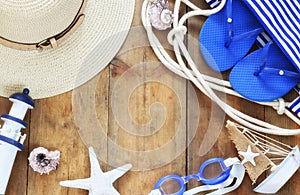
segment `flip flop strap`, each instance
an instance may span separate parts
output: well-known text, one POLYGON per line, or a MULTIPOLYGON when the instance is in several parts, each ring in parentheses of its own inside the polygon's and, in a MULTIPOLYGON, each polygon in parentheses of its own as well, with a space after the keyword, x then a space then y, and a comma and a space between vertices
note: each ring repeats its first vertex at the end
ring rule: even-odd
POLYGON ((262 72, 264 72, 270 74, 284 76, 294 79, 299 80, 300 83, 300 73, 287 70, 280 69, 276 68, 266 67, 266 63, 269 56, 268 54, 269 52, 270 45, 274 43, 271 41, 270 40, 262 49, 262 64, 259 69, 255 72, 254 73, 255 76, 257 76, 262 72))
MULTIPOLYGON (((233 22, 232 13, 232 0, 228 0, 226 6, 227 23, 228 33, 228 40, 232 40, 231 39, 234 35, 233 27, 232 22, 233 22)), ((229 48, 229 45, 228 46, 229 48)))
POLYGON ((281 76, 285 76, 296 80, 300 82, 300 73, 295 72, 287 70, 280 69, 267 67, 265 67, 264 66, 263 71, 269 74, 279 75, 281 76))
MULTIPOLYGON (((256 45, 260 48, 264 47, 270 40, 271 42, 271 38, 266 31, 264 31, 258 35, 256 41, 256 45)), ((206 0, 207 4, 212 8, 214 8, 218 6, 221 2, 221 0, 206 0)), ((227 14, 228 17, 228 15, 232 16, 229 14, 227 14)), ((232 11, 231 12, 232 14, 232 11)))
POLYGON ((227 22, 228 34, 228 39, 225 43, 225 47, 228 48, 233 41, 238 41, 246 38, 250 38, 255 36, 256 38, 261 32, 262 34, 263 30, 262 28, 258 28, 248 32, 240 34, 241 35, 234 35, 233 24, 232 11, 232 0, 226 0, 228 1, 226 7, 227 22))
POLYGON ((272 44, 272 41, 269 42, 262 48, 262 52, 261 65, 258 70, 254 72, 255 77, 256 76, 260 76, 259 75, 265 68, 266 62, 268 58, 269 49, 271 44, 272 44))
MULTIPOLYGON (((235 36, 233 32, 234 31, 230 32, 229 33, 229 37, 227 41, 225 43, 225 47, 227 47, 228 48, 233 41, 238 41, 244 39, 253 37, 257 37, 262 31, 263 33, 263 29, 262 28, 258 28, 256 29, 255 29, 251 31, 240 34, 235 36)), ((230 29, 229 31, 231 31, 230 29)))

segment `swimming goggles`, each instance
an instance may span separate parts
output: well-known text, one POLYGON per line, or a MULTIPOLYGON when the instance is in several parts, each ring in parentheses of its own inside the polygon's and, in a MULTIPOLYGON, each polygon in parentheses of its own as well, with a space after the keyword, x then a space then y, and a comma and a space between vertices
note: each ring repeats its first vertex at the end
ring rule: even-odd
POLYGON ((192 174, 187 176, 181 177, 177 175, 169 175, 162 178, 156 183, 154 189, 148 194, 151 195, 189 195, 197 193, 204 191, 218 189, 218 190, 208 194, 222 194, 227 193, 236 189, 241 183, 244 177, 245 172, 245 168, 240 162, 238 158, 229 158, 225 160, 221 158, 211 158, 206 161, 201 165, 199 170, 197 174, 192 174), (185 192, 186 188, 186 184, 190 179, 195 179, 201 183, 206 184, 187 191, 185 192), (233 179, 236 178, 236 180, 233 179))

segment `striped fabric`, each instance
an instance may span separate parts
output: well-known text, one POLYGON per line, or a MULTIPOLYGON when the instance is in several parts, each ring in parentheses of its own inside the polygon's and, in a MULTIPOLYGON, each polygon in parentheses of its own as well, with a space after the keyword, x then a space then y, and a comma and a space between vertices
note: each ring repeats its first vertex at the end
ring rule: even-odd
POLYGON ((207 4, 212 8, 213 8, 220 4, 221 0, 206 0, 207 4))
POLYGON ((295 86, 294 89, 300 96, 300 84, 299 84, 295 86))
POLYGON ((257 38, 256 41, 256 45, 261 48, 265 46, 268 42, 272 42, 272 41, 270 37, 267 33, 268 32, 263 31, 265 32, 260 33, 257 38))
POLYGON ((293 112, 299 117, 300 117, 300 97, 298 97, 288 105, 288 108, 293 112))
POLYGON ((272 38, 281 49, 291 61, 300 72, 300 23, 299 25, 300 17, 300 12, 299 14, 300 5, 299 0, 246 0, 244 1, 261 22, 261 23, 268 32, 272 38))
MULTIPOLYGON (((300 97, 299 95, 297 98, 288 105, 289 110, 290 110, 294 113, 300 118, 300 97)), ((299 84, 295 86, 294 89, 300 96, 300 93, 300 84, 299 84)))

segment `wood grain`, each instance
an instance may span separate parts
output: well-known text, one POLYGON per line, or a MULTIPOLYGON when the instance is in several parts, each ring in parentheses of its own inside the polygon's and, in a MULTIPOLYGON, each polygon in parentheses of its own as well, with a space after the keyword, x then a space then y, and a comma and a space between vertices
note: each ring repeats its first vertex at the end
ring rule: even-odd
MULTIPOLYGON (((19 152, 13 170, 6 195, 42 195, 47 194, 60 195, 89 194, 85 190, 67 188, 59 186, 59 181, 70 179, 84 178, 89 177, 90 167, 87 146, 94 146, 103 171, 107 171, 129 162, 134 165, 133 169, 113 184, 122 195, 132 194, 137 195, 149 193, 158 179, 169 174, 177 174, 182 176, 197 172, 202 162, 212 157, 220 157, 224 158, 237 156, 237 152, 225 128, 225 122, 228 118, 223 111, 192 84, 172 73, 160 63, 150 47, 146 34, 141 24, 140 12, 143 1, 137 0, 132 28, 124 45, 113 61, 98 75, 82 86, 72 91, 50 98, 35 101, 35 108, 27 115, 25 120, 30 124, 28 128, 22 131, 28 134, 25 144, 25 151, 19 152), (28 166, 27 158, 30 151, 39 146, 43 146, 50 150, 61 150, 61 160, 57 170, 47 175, 39 175, 28 166), (160 152, 154 153, 146 153, 156 150, 160 152)), ((225 101, 239 110, 268 122, 288 128, 298 127, 285 117, 277 115, 275 111, 239 98, 218 94, 225 101)), ((198 46, 198 36, 206 17, 200 16, 191 18, 187 23, 188 33, 186 37, 188 49, 201 72, 220 78, 227 78, 229 72, 221 74, 211 71, 202 58, 198 46)), ((300 177, 299 170, 293 177, 278 193, 282 195, 289 194, 300 194, 300 177)), ((242 185, 235 191, 229 194, 254 194, 251 179, 246 175, 242 185)), ((293 146, 300 143, 300 136, 288 137, 273 136, 277 139, 293 146)), ((8 113, 11 104, 6 98, 0 98, 0 113, 8 113)), ((168 31, 156 32, 165 47, 171 49, 165 38, 168 31)), ((203 8, 207 8, 205 1, 192 0, 193 3, 203 8)), ((192 188, 201 184, 195 181, 190 181, 187 188, 192 188)), ((186 6, 182 6, 180 13, 184 13, 188 10, 186 6)), ((175 1, 170 1, 171 7, 175 1)))

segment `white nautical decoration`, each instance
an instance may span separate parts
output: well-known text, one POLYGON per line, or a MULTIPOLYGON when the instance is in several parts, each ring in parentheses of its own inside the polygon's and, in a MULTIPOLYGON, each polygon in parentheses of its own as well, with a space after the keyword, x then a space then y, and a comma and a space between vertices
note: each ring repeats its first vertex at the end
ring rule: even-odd
POLYGON ((26 134, 21 135, 20 129, 27 127, 27 123, 23 121, 24 118, 28 109, 33 109, 34 105, 32 98, 28 95, 30 90, 24 88, 23 93, 16 93, 10 96, 9 99, 13 103, 9 114, 4 114, 0 117, 4 122, 3 126, 0 130, 0 194, 5 194, 6 189, 9 179, 14 162, 16 157, 17 151, 20 151, 24 149, 23 143, 25 142, 26 134))
POLYGON ((300 165, 300 154, 298 146, 295 146, 291 152, 284 159, 272 172, 267 178, 254 189, 254 191, 258 193, 269 194, 275 194, 296 172, 299 169, 300 165))
POLYGON ((248 148, 246 152, 239 151, 238 153, 244 157, 243 162, 242 160, 242 164, 244 164, 248 162, 249 162, 254 166, 256 166, 256 164, 254 160, 255 157, 259 156, 259 153, 254 153, 251 151, 251 147, 252 146, 248 145, 248 148))
POLYGON ((278 192, 284 185, 296 172, 300 166, 300 154, 298 144, 294 147, 285 144, 265 135, 232 122, 227 120, 227 127, 231 135, 231 139, 235 144, 239 152, 243 156, 253 156, 253 152, 251 152, 251 148, 260 153, 257 158, 255 167, 244 164, 251 179, 252 179, 253 183, 260 174, 261 176, 262 171, 269 169, 271 174, 253 190, 256 192, 266 194, 274 194, 278 192), (247 152, 240 152, 239 147, 245 143, 249 144, 247 152), (251 146, 250 150, 249 148, 250 144, 251 146), (267 166, 267 169, 263 168, 267 166))

